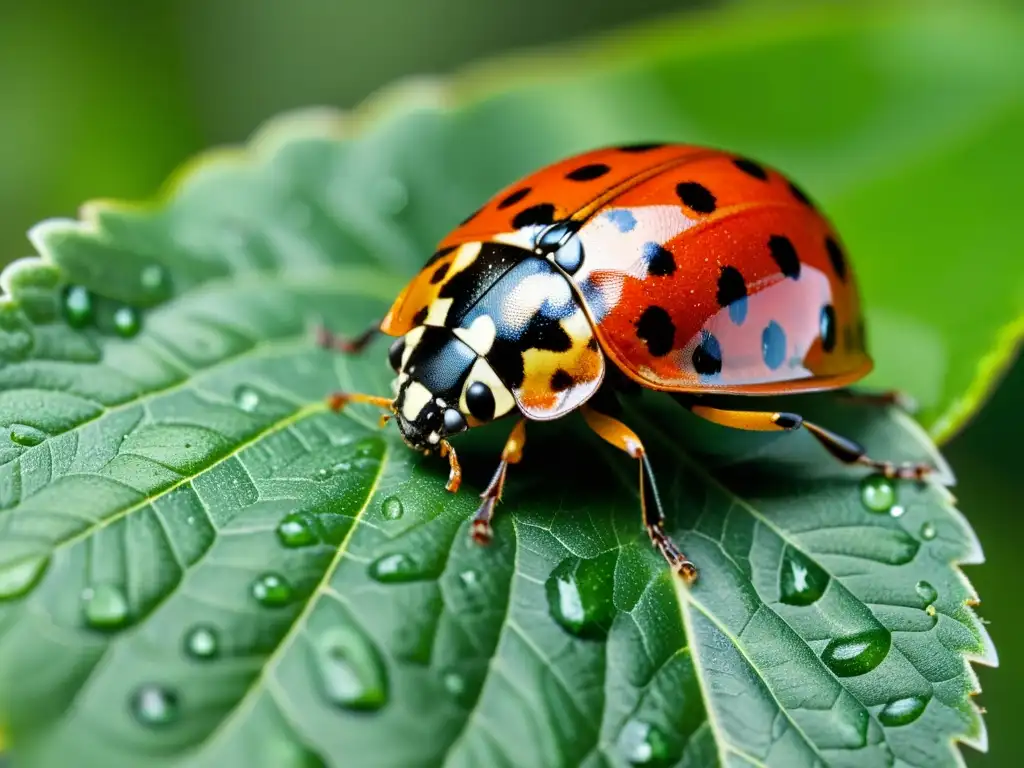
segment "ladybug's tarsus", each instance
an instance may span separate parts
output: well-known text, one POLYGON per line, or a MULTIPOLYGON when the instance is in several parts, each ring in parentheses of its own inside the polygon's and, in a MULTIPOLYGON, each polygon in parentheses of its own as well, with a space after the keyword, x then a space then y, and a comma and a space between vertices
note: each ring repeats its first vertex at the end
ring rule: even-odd
POLYGON ((327 406, 330 410, 337 412, 342 411, 349 403, 358 403, 367 404, 386 409, 392 409, 392 399, 385 397, 358 393, 336 392, 329 395, 326 400, 327 406))
POLYGON ((339 336, 332 332, 321 321, 314 326, 314 332, 317 345, 322 348, 336 351, 345 354, 356 354, 362 351, 380 332, 380 322, 378 321, 370 326, 357 336, 350 338, 339 336))
POLYGON ((494 536, 491 525, 495 504, 501 499, 509 465, 520 463, 525 442, 525 419, 519 419, 508 438, 502 452, 501 460, 489 484, 481 495, 482 503, 473 515, 470 532, 471 538, 477 543, 483 545, 489 544, 494 536))
POLYGON ((461 468, 454 449, 447 440, 442 440, 440 444, 440 453, 442 457, 447 457, 449 464, 449 478, 446 484, 446 490, 452 493, 457 492, 461 484, 462 476, 461 468))
POLYGON ((644 448, 638 436, 626 426, 617 420, 588 406, 583 406, 581 410, 587 424, 597 435, 638 461, 640 468, 641 511, 645 528, 653 544, 673 569, 689 586, 698 579, 698 570, 664 531, 665 518, 654 478, 653 471, 644 448))
POLYGON ((733 428, 752 431, 792 431, 802 427, 812 434, 827 451, 841 462, 848 464, 859 464, 870 467, 893 479, 921 480, 935 468, 927 464, 917 463, 898 464, 872 459, 861 445, 812 422, 806 421, 799 414, 782 412, 732 411, 690 404, 689 408, 694 414, 714 423, 733 428))

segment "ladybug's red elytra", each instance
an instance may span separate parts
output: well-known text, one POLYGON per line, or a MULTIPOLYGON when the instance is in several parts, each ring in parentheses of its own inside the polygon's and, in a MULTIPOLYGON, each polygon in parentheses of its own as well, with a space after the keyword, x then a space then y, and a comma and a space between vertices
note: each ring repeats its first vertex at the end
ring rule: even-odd
POLYGON ((838 460, 873 467, 892 477, 921 479, 931 468, 925 465, 898 465, 869 458, 862 447, 792 413, 724 410, 703 404, 694 394, 765 395, 844 388, 871 370, 855 278, 838 235, 802 190, 780 173, 754 161, 719 150, 680 144, 646 144, 601 149, 555 163, 502 190, 443 239, 418 275, 402 291, 382 321, 356 340, 344 341, 325 333, 321 342, 348 352, 359 350, 378 331, 397 337, 388 355, 396 377, 393 398, 345 392, 330 396, 335 410, 350 402, 372 403, 394 413, 406 444, 425 453, 437 450, 450 461, 449 491, 457 490, 462 473, 447 437, 510 415, 517 419, 471 525, 473 538, 484 544, 492 537, 490 521, 509 468, 522 458, 526 421, 556 419, 577 408, 598 435, 640 462, 642 520, 655 547, 688 583, 698 571, 663 530, 664 520, 646 451, 637 435, 591 398, 631 379, 643 387, 681 394, 692 413, 723 426, 759 431, 807 429, 838 460))

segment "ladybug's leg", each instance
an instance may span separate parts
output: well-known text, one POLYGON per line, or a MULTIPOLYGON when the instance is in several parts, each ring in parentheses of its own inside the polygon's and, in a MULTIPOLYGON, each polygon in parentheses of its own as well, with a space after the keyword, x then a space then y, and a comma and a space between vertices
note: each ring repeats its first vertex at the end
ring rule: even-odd
POLYGON ((368 345, 380 332, 380 321, 376 321, 356 337, 349 338, 338 336, 331 331, 321 322, 315 328, 316 344, 325 349, 330 349, 347 354, 357 354, 368 345))
POLYGON ((908 463, 897 465, 888 461, 880 461, 870 458, 862 446, 827 429, 804 419, 797 414, 782 412, 756 412, 724 410, 701 405, 693 405, 689 407, 693 413, 711 422, 733 428, 756 431, 792 431, 802 427, 810 432, 832 455, 844 463, 865 465, 881 472, 887 477, 920 480, 934 468, 922 463, 908 463))
MULTIPOLYGON (((327 407, 333 411, 340 412, 348 403, 363 403, 376 406, 390 411, 394 409, 393 401, 387 397, 358 393, 336 392, 327 396, 327 407)), ((380 427, 384 427, 391 417, 391 413, 384 413, 380 418, 380 427)))
POLYGON ((881 407, 890 406, 895 406, 909 413, 915 413, 918 409, 916 401, 908 395, 897 390, 893 390, 878 392, 865 392, 848 389, 844 389, 837 392, 843 397, 852 402, 881 407))
POLYGON ((471 524, 471 537, 479 544, 487 544, 494 538, 491 523, 495 504, 500 500, 505 482, 508 466, 517 463, 521 460, 525 439, 525 419, 519 419, 506 442, 501 455, 501 460, 491 482, 481 495, 482 503, 473 516, 471 524))
POLYGON ((581 411, 589 427, 602 438, 638 461, 640 469, 640 499, 644 525, 652 542, 676 572, 690 585, 697 580, 698 570, 664 531, 665 519, 651 466, 642 443, 635 433, 619 421, 588 406, 584 406, 581 411))

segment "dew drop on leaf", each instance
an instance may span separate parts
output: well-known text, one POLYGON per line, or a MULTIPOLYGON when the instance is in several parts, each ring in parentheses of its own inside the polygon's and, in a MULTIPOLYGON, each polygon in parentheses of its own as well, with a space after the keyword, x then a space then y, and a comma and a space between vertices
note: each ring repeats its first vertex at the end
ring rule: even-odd
POLYGON ((315 523, 308 515, 301 513, 291 513, 283 518, 279 523, 276 529, 276 533, 283 546, 290 548, 299 548, 313 545, 319 542, 319 537, 315 529, 315 523))
POLYGON ((890 512, 896 501, 896 490, 892 481, 881 474, 875 474, 867 477, 862 480, 860 489, 862 502, 869 511, 880 513, 890 512))
POLYGON ((465 691, 465 680, 462 675, 456 672, 449 672, 444 674, 442 681, 445 688, 451 695, 458 697, 465 691))
POLYGON ((404 514, 404 507, 402 501, 396 496, 390 496, 382 502, 381 509, 381 513, 384 518, 390 520, 399 520, 404 514))
POLYGON ((459 578, 463 585, 469 588, 475 587, 479 582, 479 575, 474 569, 468 569, 459 573, 459 578))
POLYGON ((911 696, 892 700, 885 704, 878 714, 878 720, 883 725, 891 727, 903 726, 913 722, 919 718, 927 706, 930 697, 920 696, 911 696))
POLYGON ((670 745, 664 733, 657 727, 645 721, 637 719, 630 719, 624 725, 617 742, 618 748, 624 757, 630 764, 652 766, 664 764, 670 757, 670 745))
POLYGON ((381 556, 371 563, 369 570, 370 576, 378 582, 387 583, 402 583, 420 580, 428 577, 431 573, 414 559, 405 553, 394 553, 381 556))
POLYGON ((19 445, 26 447, 30 447, 38 445, 47 438, 47 434, 31 426, 20 424, 11 424, 9 436, 11 441, 19 445))
POLYGON ((237 387, 234 393, 234 400, 237 406, 243 411, 247 413, 252 413, 257 409, 260 403, 260 396, 258 392, 250 387, 244 385, 237 387))
POLYGON ((895 518, 899 518, 903 516, 905 512, 905 508, 900 505, 895 505, 891 507, 889 512, 891 516, 895 518))
POLYGON ((936 526, 930 522, 926 522, 921 526, 920 533, 923 540, 928 541, 935 539, 937 532, 936 526))
POLYGON ((184 644, 185 651, 188 656, 201 660, 208 660, 216 657, 219 652, 219 638, 216 629, 208 625, 197 625, 188 630, 185 637, 184 644))
POLYGON ((0 570, 0 601, 13 599, 21 596, 28 592, 40 580, 50 562, 48 555, 24 558, 4 565, 0 570))
POLYGON ((170 725, 177 719, 179 712, 179 700, 177 694, 172 690, 163 686, 154 684, 146 684, 137 689, 131 699, 130 708, 135 718, 144 725, 155 727, 170 725))
POLYGON ((585 560, 575 557, 566 558, 553 570, 546 583, 546 591, 550 612, 555 621, 570 633, 579 637, 598 639, 606 636, 616 612, 612 592, 612 578, 616 553, 610 552, 597 558, 585 560))
POLYGON ((779 575, 779 584, 780 600, 785 604, 797 606, 807 606, 813 604, 822 596, 830 581, 829 575, 819 566, 799 551, 790 546, 786 546, 779 575))
POLYGON ((127 624, 129 619, 129 607, 125 593, 119 585, 108 583, 104 583, 95 585, 84 590, 82 596, 86 622, 92 627, 98 629, 115 629, 120 628, 127 624))
POLYGON ((260 575, 252 584, 251 591, 254 598, 262 605, 270 607, 276 607, 286 605, 292 601, 293 591, 289 582, 280 574, 269 572, 260 575))
POLYGON ((140 284, 148 293, 159 293, 165 286, 167 282, 167 272, 162 266, 154 264, 148 266, 143 269, 140 275, 140 284))
POLYGON ((930 605, 936 601, 938 597, 938 592, 929 582, 922 580, 917 582, 915 589, 918 595, 923 599, 925 607, 926 606, 930 605))
POLYGON ((388 700, 388 682, 385 668, 376 649, 365 636, 351 627, 337 627, 324 634, 316 645, 316 658, 320 681, 326 698, 334 705, 348 709, 375 710, 384 706, 388 700))
POLYGON ((70 286, 65 289, 62 304, 63 314, 66 322, 72 327, 81 328, 91 323, 93 319, 93 305, 91 296, 86 288, 82 286, 70 286))
POLYGON ((135 336, 138 332, 140 328, 140 320, 138 312, 132 307, 128 306, 121 306, 113 313, 113 320, 114 328, 118 335, 127 338, 135 336))
POLYGON ((847 677, 865 674, 879 665, 885 659, 891 644, 891 635, 886 629, 879 627, 844 638, 837 638, 830 641, 823 651, 821 658, 833 673, 840 677, 847 677))

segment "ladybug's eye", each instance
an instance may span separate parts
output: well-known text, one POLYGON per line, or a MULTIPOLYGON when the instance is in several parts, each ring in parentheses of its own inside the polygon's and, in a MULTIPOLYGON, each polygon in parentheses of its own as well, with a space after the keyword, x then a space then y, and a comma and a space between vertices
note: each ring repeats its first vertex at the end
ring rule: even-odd
POLYGON ((388 353, 388 357, 389 363, 394 371, 399 372, 405 347, 405 337, 400 337, 393 342, 390 347, 388 353))
POLYGON ((481 382, 473 382, 466 391, 466 404, 470 414, 476 419, 482 422, 490 421, 494 417, 495 407, 495 398, 489 387, 481 382))
POLYGON ((452 408, 448 408, 444 414, 444 425, 445 433, 449 435, 464 431, 468 426, 462 414, 452 408))

